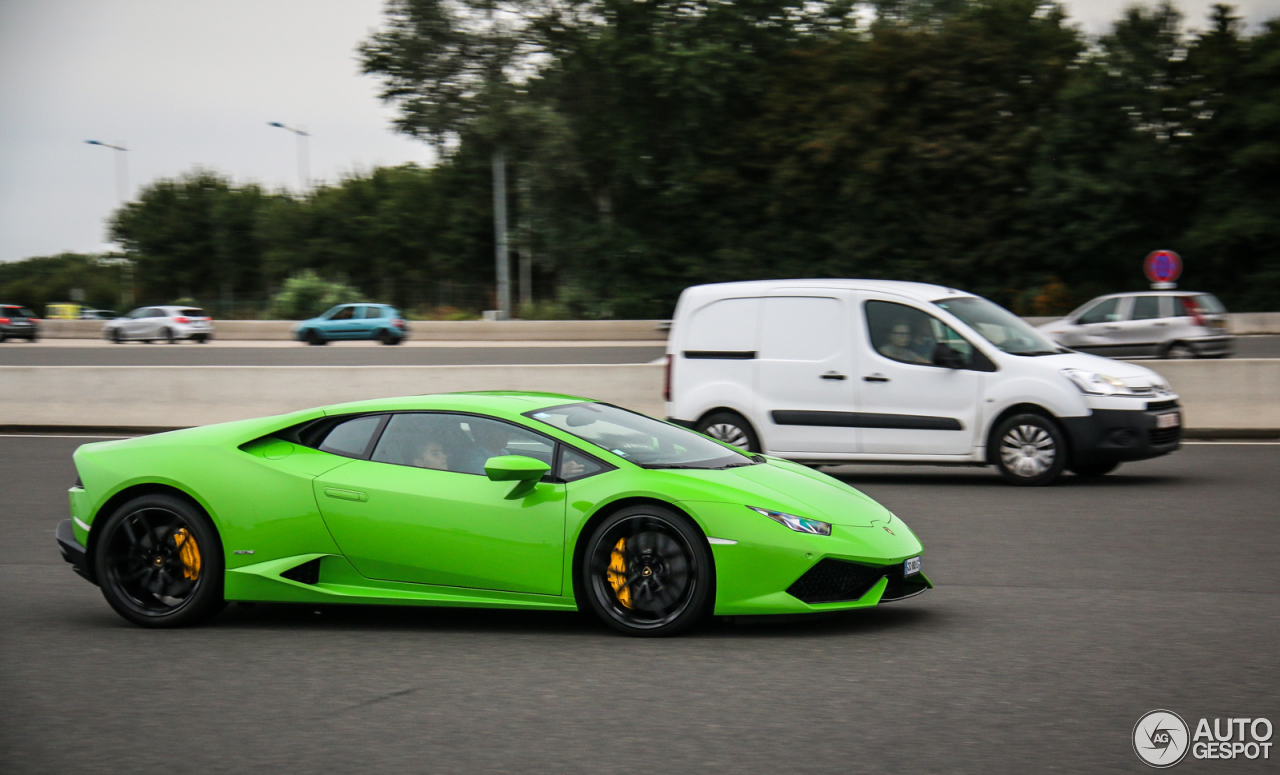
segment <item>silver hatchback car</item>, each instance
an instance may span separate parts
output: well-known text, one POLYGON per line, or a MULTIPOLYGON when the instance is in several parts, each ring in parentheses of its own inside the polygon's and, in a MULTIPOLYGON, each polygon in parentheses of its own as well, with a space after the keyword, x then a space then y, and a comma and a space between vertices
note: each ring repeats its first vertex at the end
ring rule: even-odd
POLYGON ((1111 357, 1184 359, 1202 357, 1226 357, 1234 351, 1234 338, 1229 332, 1226 310, 1219 300, 1211 294, 1175 291, 1151 291, 1107 295, 1090 301, 1062 319, 1041 325, 1039 329, 1059 344, 1075 350, 1111 357))
POLYGON ((120 343, 127 341, 143 341, 149 343, 157 340, 166 341, 171 344, 183 339, 188 339, 202 344, 213 337, 214 331, 212 320, 202 309, 183 306, 154 306, 135 309, 126 316, 107 321, 102 329, 104 338, 120 343))

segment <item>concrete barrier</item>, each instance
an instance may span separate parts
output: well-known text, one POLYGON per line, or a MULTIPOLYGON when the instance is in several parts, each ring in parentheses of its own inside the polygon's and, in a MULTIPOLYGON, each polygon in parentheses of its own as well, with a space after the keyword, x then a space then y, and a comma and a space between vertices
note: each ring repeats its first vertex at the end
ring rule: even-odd
POLYGON ((1165 376, 1182 399, 1185 426, 1189 429, 1204 432, 1215 430, 1232 431, 1280 430, 1280 359, 1228 359, 1207 361, 1147 361, 1142 364, 1165 376))
MULTIPOLYGON (((415 340, 468 341, 500 340, 505 341, 644 341, 665 340, 668 334, 658 326, 665 321, 641 320, 567 321, 409 321, 410 337, 415 340)), ((289 340, 295 321, 219 320, 214 322, 216 338, 222 340, 289 340)), ((48 320, 42 322, 41 336, 59 339, 102 339, 103 321, 81 320, 48 320)))
POLYGON ((568 393, 595 398, 656 416, 662 416, 662 367, 644 364, 624 365, 424 366, 267 366, 7 367, 0 368, 0 426, 166 428, 192 426, 277 414, 317 406, 367 399, 444 392, 506 389, 568 393))
MULTIPOLYGON (((0 426, 43 427, 124 427, 157 428, 190 426, 268 415, 339 402, 439 392, 506 389, 560 392, 596 398, 656 416, 664 415, 661 395, 663 366, 645 364, 616 365, 406 366, 338 366, 162 366, 110 367, 84 366, 0 367, 0 426)), ((1153 361, 1145 363, 1167 378, 1182 398, 1187 430, 1200 434, 1245 435, 1280 431, 1280 359, 1243 359, 1216 361, 1153 361)))

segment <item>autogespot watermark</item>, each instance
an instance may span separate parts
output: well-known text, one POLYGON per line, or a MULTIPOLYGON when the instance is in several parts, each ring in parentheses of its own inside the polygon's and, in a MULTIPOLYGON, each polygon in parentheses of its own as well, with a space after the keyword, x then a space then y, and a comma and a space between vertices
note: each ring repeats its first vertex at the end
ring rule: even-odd
POLYGON ((1269 759, 1273 726, 1267 718, 1231 718, 1199 719, 1194 735, 1184 720, 1175 712, 1160 709, 1148 712, 1139 719, 1133 730, 1132 741, 1135 752, 1144 763, 1156 768, 1165 768, 1175 766, 1190 752, 1194 759, 1269 759))

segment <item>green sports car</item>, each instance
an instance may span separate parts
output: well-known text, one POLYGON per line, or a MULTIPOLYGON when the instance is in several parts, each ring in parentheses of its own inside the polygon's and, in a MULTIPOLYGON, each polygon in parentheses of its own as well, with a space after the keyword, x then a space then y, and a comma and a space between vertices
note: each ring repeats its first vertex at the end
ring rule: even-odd
POLYGON ((82 576, 100 586, 109 604, 130 622, 149 627, 185 626, 213 615, 228 601, 426 605, 591 611, 628 635, 664 635, 683 630, 708 615, 796 614, 862 608, 919 594, 933 585, 920 570, 921 544, 904 523, 879 504, 834 478, 785 460, 751 454, 678 426, 589 399, 547 393, 487 392, 381 399, 82 446, 73 455, 79 478, 69 493, 72 518, 59 524, 56 537, 64 557, 82 576))

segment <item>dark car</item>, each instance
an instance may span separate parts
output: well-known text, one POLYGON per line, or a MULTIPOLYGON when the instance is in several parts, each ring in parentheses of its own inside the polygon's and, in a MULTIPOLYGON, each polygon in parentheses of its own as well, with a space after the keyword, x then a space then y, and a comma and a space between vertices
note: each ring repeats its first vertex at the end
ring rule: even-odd
POLYGON ((12 338, 26 339, 33 342, 38 338, 40 320, 34 317, 34 313, 27 308, 16 305, 0 305, 0 341, 12 338))

